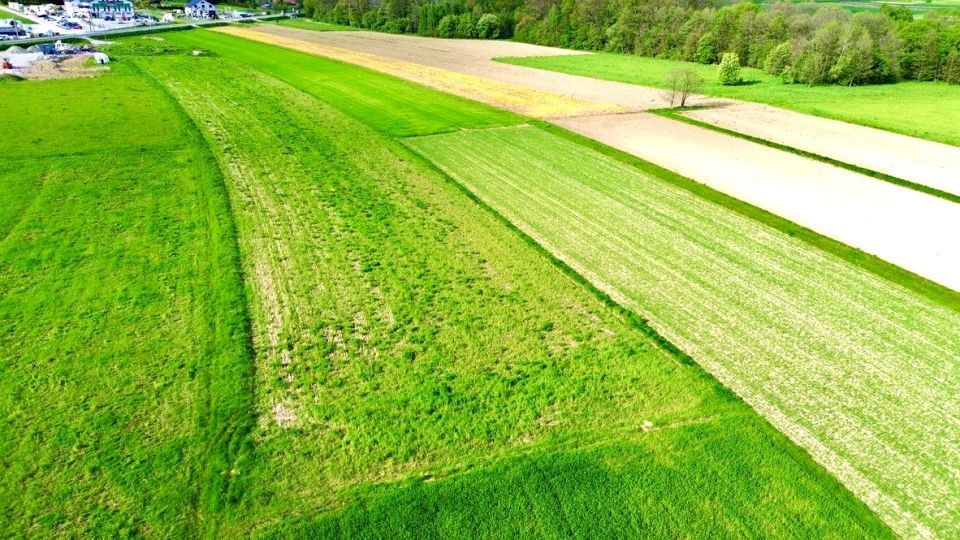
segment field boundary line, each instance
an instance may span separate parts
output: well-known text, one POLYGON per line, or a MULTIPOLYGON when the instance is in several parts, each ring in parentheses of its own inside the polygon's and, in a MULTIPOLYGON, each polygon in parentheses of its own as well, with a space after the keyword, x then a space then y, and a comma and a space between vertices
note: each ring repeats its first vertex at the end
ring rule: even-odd
POLYGON ((818 233, 784 218, 674 172, 585 136, 570 131, 562 127, 544 120, 528 119, 527 123, 607 156, 663 181, 680 187, 702 198, 718 204, 741 215, 786 234, 822 251, 838 257, 867 271, 874 275, 907 289, 952 310, 960 312, 960 291, 956 291, 863 251, 818 233))
POLYGON ((645 111, 666 118, 742 139, 778 150, 794 154, 841 168, 873 178, 936 197, 955 203, 960 204, 960 196, 931 187, 832 158, 786 145, 719 126, 684 115, 682 110, 695 110, 699 107, 689 107, 684 109, 678 108, 668 108, 650 109, 645 111))
POLYGON ((255 380, 256 364, 249 296, 242 264, 236 223, 222 164, 210 146, 210 142, 196 122, 166 85, 147 69, 143 68, 136 60, 131 60, 133 67, 149 81, 159 87, 204 146, 204 154, 214 167, 217 181, 213 187, 225 204, 227 230, 222 232, 229 236, 231 268, 239 281, 237 285, 242 302, 242 334, 237 341, 242 343, 245 364, 241 379, 235 381, 235 372, 222 365, 209 365, 200 383, 203 395, 198 397, 198 427, 203 436, 204 451, 200 463, 195 464, 191 476, 195 478, 199 486, 191 525, 198 537, 217 537, 223 509, 241 497, 237 488, 238 463, 251 459, 254 450, 251 436, 256 425, 255 398, 256 384, 255 380), (214 378, 218 375, 221 370, 232 384, 231 396, 239 396, 239 400, 221 399, 212 392, 214 378))

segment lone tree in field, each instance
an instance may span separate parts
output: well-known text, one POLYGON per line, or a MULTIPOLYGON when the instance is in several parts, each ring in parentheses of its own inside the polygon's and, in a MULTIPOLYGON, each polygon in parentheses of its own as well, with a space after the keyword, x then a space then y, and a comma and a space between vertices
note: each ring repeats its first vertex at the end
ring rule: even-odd
POLYGON ((740 70, 740 60, 737 53, 729 52, 723 54, 719 67, 719 82, 723 85, 734 85, 739 84, 742 80, 740 70))
POLYGON ((664 97, 670 101, 670 106, 673 107, 675 103, 679 102, 679 107, 685 107, 686 101, 691 94, 699 91, 703 84, 703 80, 697 72, 690 68, 672 69, 667 78, 667 90, 664 97))

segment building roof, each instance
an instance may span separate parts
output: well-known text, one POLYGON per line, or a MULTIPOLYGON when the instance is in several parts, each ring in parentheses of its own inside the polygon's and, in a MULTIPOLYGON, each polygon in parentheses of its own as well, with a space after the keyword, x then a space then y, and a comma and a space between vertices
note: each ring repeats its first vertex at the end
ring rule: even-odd
MULTIPOLYGON (((190 8, 194 7, 200 3, 202 2, 211 3, 206 0, 189 0, 185 5, 185 7, 190 7, 190 8)), ((214 8, 216 7, 216 6, 212 4, 214 8)))

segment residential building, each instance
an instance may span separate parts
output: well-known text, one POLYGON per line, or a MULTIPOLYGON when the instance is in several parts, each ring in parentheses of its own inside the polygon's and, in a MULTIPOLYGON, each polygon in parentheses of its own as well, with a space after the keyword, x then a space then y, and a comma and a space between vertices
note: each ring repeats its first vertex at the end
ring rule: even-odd
POLYGON ((133 18, 134 14, 134 6, 130 1, 124 0, 94 0, 90 6, 90 11, 93 17, 100 19, 111 17, 118 20, 123 20, 133 18))
POLYGON ((64 4, 64 13, 68 18, 81 19, 89 19, 91 15, 91 2, 79 0, 67 0, 64 4))
POLYGON ((213 19, 217 18, 216 7, 215 5, 206 0, 190 0, 184 5, 184 10, 187 17, 202 19, 213 19))

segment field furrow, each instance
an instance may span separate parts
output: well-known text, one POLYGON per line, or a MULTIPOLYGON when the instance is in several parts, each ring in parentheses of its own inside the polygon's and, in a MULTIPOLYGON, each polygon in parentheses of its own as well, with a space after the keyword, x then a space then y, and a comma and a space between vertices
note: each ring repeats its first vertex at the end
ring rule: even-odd
POLYGON ((430 159, 541 244, 622 303, 649 318, 653 326, 729 386, 822 463, 904 536, 955 535, 960 521, 960 402, 954 390, 960 382, 960 312, 927 300, 823 252, 634 169, 533 127, 462 132, 407 140, 407 144, 430 159))

